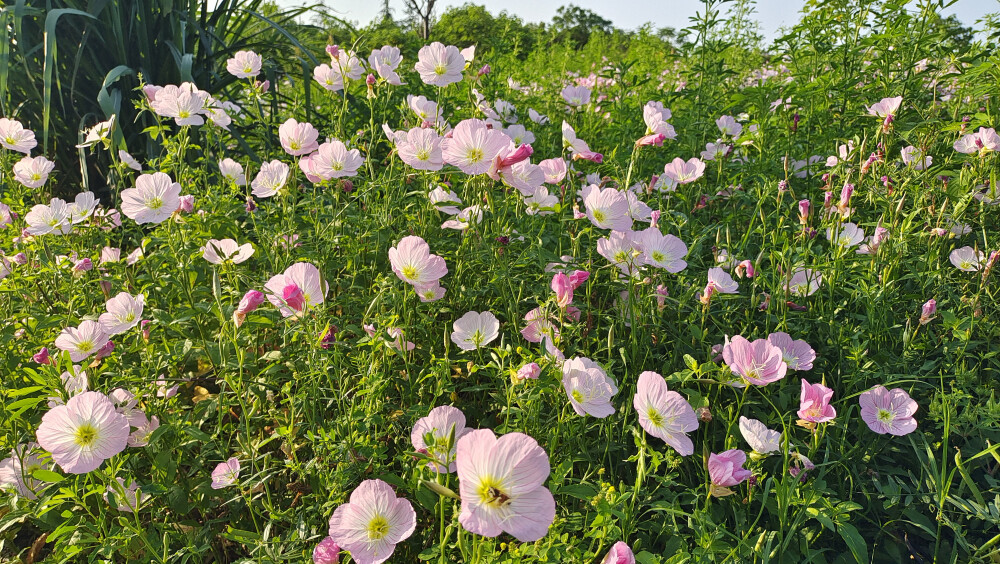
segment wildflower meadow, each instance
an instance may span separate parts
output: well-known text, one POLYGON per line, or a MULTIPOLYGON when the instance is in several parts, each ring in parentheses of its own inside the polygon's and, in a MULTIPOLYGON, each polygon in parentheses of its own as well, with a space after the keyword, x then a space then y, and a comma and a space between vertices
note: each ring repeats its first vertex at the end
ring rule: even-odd
POLYGON ((281 21, 275 5, 259 2, 136 2, 151 12, 114 20, 123 4, 11 1, 0 13, 6 39, 0 57, 0 451, 0 562, 631 563, 733 562, 794 563, 1000 563, 1000 192, 999 21, 990 16, 965 29, 935 2, 812 2, 772 41, 754 32, 752 2, 705 3, 681 31, 619 30, 589 11, 570 6, 547 28, 468 4, 424 22, 385 17, 365 28, 303 10, 281 21), (155 61, 131 49, 89 50, 135 33, 113 20, 162 36, 145 44, 174 52, 155 61))

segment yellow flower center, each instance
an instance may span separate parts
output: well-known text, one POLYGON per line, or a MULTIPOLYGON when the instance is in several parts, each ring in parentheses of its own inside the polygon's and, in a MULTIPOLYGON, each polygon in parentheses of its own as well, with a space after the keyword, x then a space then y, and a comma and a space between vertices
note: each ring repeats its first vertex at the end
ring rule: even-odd
POLYGON ((429 159, 430 155, 430 151, 423 149, 425 150, 421 150, 416 153, 416 158, 421 161, 425 161, 429 159))
POLYGON ((366 529, 370 541, 375 541, 381 540, 389 534, 389 524, 387 519, 379 513, 369 522, 366 529))
POLYGON ((447 71, 447 67, 443 64, 440 63, 435 66, 434 70, 435 74, 440 75, 444 75, 447 71))
POLYGON ((147 208, 153 210, 157 210, 163 206, 163 202, 161 198, 157 197, 154 197, 147 202, 147 208))
POLYGON ((93 349, 94 345, 93 341, 88 340, 84 340, 77 343, 77 349, 82 352, 87 352, 93 349))
POLYGON ((496 508, 502 508, 510 502, 510 498, 501 489, 502 485, 500 481, 492 477, 483 477, 476 491, 482 504, 494 506, 496 508))
POLYGON ((90 447, 96 442, 98 435, 97 429, 89 423, 86 423, 78 427, 74 435, 74 442, 81 447, 90 447))
POLYGON ((654 261, 658 262, 662 262, 665 258, 664 254, 658 251, 654 251, 651 255, 654 261))
POLYGON ((578 402, 582 402, 584 399, 583 394, 578 390, 573 390, 571 393, 571 397, 578 402))
POLYGON ((653 425, 657 427, 661 427, 663 423, 663 417, 654 407, 650 406, 647 410, 647 417, 653 425))
POLYGON ((476 163, 484 159, 484 152, 479 148, 472 148, 468 150, 466 157, 470 163, 476 163))
POLYGON ((596 221, 600 223, 605 221, 607 217, 605 213, 601 210, 594 210, 593 212, 593 216, 596 221))
POLYGON ((417 278, 418 272, 416 268, 411 265, 406 265, 402 270, 403 276, 408 279, 412 280, 417 278))
POLYGON ((889 423, 893 421, 894 417, 893 412, 883 409, 879 409, 877 415, 877 419, 881 422, 885 423, 889 423))

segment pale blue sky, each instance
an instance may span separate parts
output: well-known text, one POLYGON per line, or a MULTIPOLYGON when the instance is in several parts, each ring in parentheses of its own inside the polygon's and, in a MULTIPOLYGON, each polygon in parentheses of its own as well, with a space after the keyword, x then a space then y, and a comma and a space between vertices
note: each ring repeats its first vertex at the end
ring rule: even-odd
MULTIPOLYGON (((673 27, 679 29, 690 25, 689 20, 702 6, 701 2, 684 0, 472 0, 476 4, 485 5, 493 14, 505 10, 517 15, 526 21, 550 21, 560 6, 570 3, 592 10, 621 28, 634 29, 648 21, 659 27, 673 27)), ((766 37, 773 38, 780 27, 795 23, 805 0, 758 0, 756 17, 766 37)), ((383 3, 379 0, 325 0, 325 4, 347 20, 366 24, 378 13, 383 3)), ((955 13, 965 25, 971 25, 986 13, 1000 12, 1000 0, 959 0, 944 13, 955 13)), ((466 0, 439 0, 437 10, 439 14, 448 7, 464 4, 466 0)), ((397 18, 404 13, 402 0, 389 0, 397 18)), ((287 6, 317 3, 304 0, 278 0, 279 4, 287 6)))

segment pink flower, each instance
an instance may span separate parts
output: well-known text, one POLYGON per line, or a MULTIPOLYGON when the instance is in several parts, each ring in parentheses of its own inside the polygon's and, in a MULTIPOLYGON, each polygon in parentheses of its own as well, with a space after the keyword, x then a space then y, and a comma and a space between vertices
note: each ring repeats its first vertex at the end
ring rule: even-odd
POLYGON ((124 189, 121 193, 122 202, 121 210, 125 215, 140 224, 150 223, 158 224, 169 218, 179 208, 181 186, 164 173, 158 172, 151 174, 142 174, 137 178, 135 188, 124 189))
POLYGON ((833 420, 836 416, 836 411, 834 407, 830 405, 830 401, 833 395, 833 390, 821 384, 811 384, 802 378, 801 383, 800 406, 798 412, 798 416, 803 420, 815 423, 824 423, 833 420))
POLYGON ((494 538, 505 531, 521 542, 534 542, 544 537, 555 516, 555 500, 544 484, 550 472, 548 456, 533 437, 520 433, 510 433, 497 438, 490 429, 482 429, 469 432, 459 440, 457 451, 457 469, 460 482, 461 510, 459 521, 467 531, 494 538))
POLYGON ((543 171, 545 178, 545 183, 556 185, 560 183, 565 178, 567 171, 567 166, 565 161, 561 158, 554 158, 540 161, 538 165, 543 171))
POLYGON ((810 370, 816 358, 816 353, 806 341, 802 340, 793 340, 787 333, 781 332, 776 332, 771 334, 767 337, 767 341, 772 345, 780 349, 783 359, 787 365, 789 370, 810 370))
POLYGON ((682 159, 678 157, 671 162, 664 166, 664 175, 679 184, 685 184, 693 182, 700 178, 704 174, 705 166, 704 162, 696 158, 690 159, 686 162, 682 159))
POLYGON ((781 350, 764 339, 758 339, 752 342, 738 335, 727 341, 723 350, 723 359, 733 373, 751 384, 763 386, 784 378, 787 370, 787 366, 783 359, 781 350))
POLYGON ((329 535, 342 549, 347 551, 358 564, 379 564, 389 559, 393 553, 396 544, 412 535, 416 525, 416 515, 410 502, 404 498, 398 498, 390 485, 381 480, 365 480, 351 493, 350 502, 337 507, 329 521, 329 535))
POLYGON ((743 129, 742 125, 736 121, 734 117, 727 115, 723 115, 715 121, 716 124, 722 135, 734 138, 739 136, 743 129))
POLYGON ((0 144, 6 149, 28 155, 33 148, 38 145, 33 131, 25 129, 20 122, 6 118, 0 118, 0 144))
POLYGON ((312 557, 313 564, 339 564, 339 559, 340 547, 332 537, 328 536, 321 541, 314 549, 312 557))
POLYGON ((233 485, 237 483, 241 467, 239 460, 235 457, 231 457, 225 462, 218 464, 211 474, 212 479, 211 488, 217 490, 233 485))
POLYGON ((284 187, 289 175, 289 165, 277 160, 272 161, 262 164, 260 170, 257 175, 251 183, 252 191, 253 195, 260 198, 267 198, 275 195, 284 187))
POLYGON ((633 221, 629 214, 629 206, 627 198, 622 192, 610 187, 603 190, 592 184, 584 199, 584 204, 587 211, 587 216, 594 225, 599 228, 625 232, 631 230, 633 221))
POLYGON ((949 258, 950 262, 961 271, 972 272, 980 270, 981 264, 985 259, 985 255, 983 252, 976 250, 969 246, 965 246, 954 250, 950 253, 949 258))
POLYGON ((562 272, 558 272, 553 278, 550 285, 552 290, 556 295, 557 303, 560 307, 564 308, 572 302, 573 298, 573 292, 574 288, 568 276, 562 272))
POLYGON ((787 291, 792 295, 803 297, 812 295, 818 290, 822 282, 822 274, 810 269, 796 269, 785 286, 787 291))
POLYGON ((577 160, 581 159, 599 163, 603 162, 603 156, 602 154, 591 151, 587 143, 577 137, 574 129, 564 120, 562 124, 563 144, 564 148, 569 148, 572 159, 577 160))
POLYGON ((712 484, 723 487, 731 487, 743 482, 751 476, 752 472, 743 468, 746 461, 746 454, 740 450, 736 449, 732 449, 717 454, 711 452, 708 462, 708 471, 712 484))
POLYGON ((267 292, 267 298, 281 313, 283 317, 300 316, 308 309, 323 303, 325 296, 329 289, 329 284, 321 280, 321 273, 315 265, 305 262, 299 262, 287 268, 284 273, 273 276, 265 285, 267 292))
POLYGON ((734 273, 741 277, 745 276, 749 278, 753 278, 756 273, 752 261, 748 260, 744 260, 737 264, 734 269, 734 273))
POLYGON ((368 59, 370 67, 377 72, 380 77, 392 85, 401 85, 405 84, 401 79, 396 70, 403 58, 398 47, 386 45, 379 49, 373 49, 368 59))
POLYGON ((401 160, 408 165, 418 170, 436 171, 441 169, 444 164, 441 146, 441 139, 433 128, 418 128, 410 129, 397 143, 397 151, 401 160))
POLYGON ((219 161, 220 172, 224 178, 238 186, 246 186, 246 177, 242 165, 230 158, 226 158, 219 161))
POLYGON ((597 245, 597 251, 619 269, 623 274, 631 276, 638 276, 639 268, 642 264, 641 256, 642 254, 633 238, 633 231, 612 231, 609 237, 599 239, 597 245))
POLYGON ((862 418, 871 430, 879 434, 890 434, 898 436, 906 435, 917 429, 917 423, 913 416, 919 406, 904 390, 897 388, 888 391, 884 386, 879 385, 863 393, 859 397, 862 418))
POLYGON ((227 263, 239 264, 249 259, 254 253, 254 248, 250 242, 240 246, 234 239, 225 239, 221 240, 211 239, 201 248, 203 258, 210 263, 219 265, 227 263))
POLYGON ((440 406, 431 410, 427 416, 418 420, 411 431, 411 443, 416 451, 425 454, 434 460, 426 464, 439 473, 456 472, 455 458, 458 440, 473 429, 465 427, 466 419, 462 411, 452 406, 440 406))
POLYGON ((632 550, 625 542, 619 541, 614 544, 609 552, 602 561, 601 564, 635 564, 636 560, 632 550))
POLYGON ((344 87, 344 77, 338 68, 324 63, 319 65, 314 68, 313 75, 314 80, 318 83, 325 89, 332 92, 341 91, 344 87))
POLYGON ((264 294, 256 290, 249 290, 244 296, 239 303, 233 315, 235 325, 238 327, 242 324, 246 316, 257 308, 264 302, 266 298, 264 294))
MULTIPOLYGON (((364 158, 360 156, 360 152, 357 148, 348 150, 345 144, 335 139, 319 145, 317 152, 300 160, 300 168, 308 174, 312 174, 319 179, 328 180, 337 178, 355 176, 359 167, 364 163, 364 158)), ((317 179, 309 178, 314 182, 318 182, 317 179)))
POLYGON ((262 65, 262 60, 261 56, 252 51, 242 50, 236 52, 232 58, 228 59, 227 64, 227 71, 237 78, 251 78, 257 76, 260 72, 262 65))
POLYGON ((933 162, 933 158, 930 156, 924 156, 920 150, 913 146, 908 146, 901 149, 901 157, 904 164, 916 170, 923 170, 930 167, 933 162))
POLYGON ((605 418, 616 412, 611 402, 611 398, 619 392, 618 388, 615 383, 598 364, 585 357, 575 357, 563 363, 563 377, 562 382, 574 410, 580 416, 589 415, 599 418, 605 418))
POLYGON ((588 271, 575 270, 569 275, 569 280, 571 285, 574 290, 579 288, 589 278, 590 274, 588 271))
POLYGON ((527 313, 523 319, 529 323, 521 330, 522 336, 530 342, 537 343, 542 342, 543 337, 555 338, 559 335, 559 331, 552 317, 547 315, 541 308, 535 308, 527 313))
POLYGON ((561 95, 568 105, 575 107, 583 106, 590 103, 591 95, 591 90, 585 86, 576 86, 568 85, 561 91, 561 95))
POLYGON ((282 146, 287 154, 294 156, 306 155, 315 151, 318 147, 317 141, 319 133, 310 123, 300 123, 293 119, 288 119, 279 128, 279 139, 282 146))
POLYGON ((879 102, 868 107, 868 113, 873 116, 882 117, 894 116, 900 107, 902 100, 902 96, 889 98, 884 98, 879 102))
POLYGON ((491 311, 480 312, 470 311, 454 322, 453 327, 454 331, 451 335, 451 340, 462 349, 467 351, 479 349, 496 339, 499 333, 499 321, 491 311))
POLYGON ((474 119, 467 119, 459 123, 452 132, 451 137, 442 140, 441 145, 444 162, 456 166, 466 174, 473 175, 483 174, 489 172, 496 157, 510 145, 510 139, 500 131, 488 128, 485 121, 474 119))
POLYGON ((530 379, 538 379, 541 372, 540 366, 536 363, 532 362, 524 365, 520 368, 518 370, 516 374, 516 378, 521 380, 530 379))
POLYGON ((394 247, 390 248, 388 255, 394 273, 402 280, 416 287, 424 287, 432 285, 448 273, 447 265, 442 257, 430 253, 429 246, 423 238, 416 236, 406 236, 394 247))
POLYGON ((642 261, 647 265, 663 269, 671 273, 677 273, 685 269, 688 264, 683 259, 687 254, 688 250, 685 244, 678 238, 670 234, 663 235, 657 227, 650 227, 637 233, 635 237, 636 246, 643 252, 642 261))
POLYGON ((733 294, 738 293, 738 285, 729 274, 719 267, 713 267, 708 270, 707 283, 704 291, 700 294, 699 299, 703 304, 708 304, 715 293, 720 293, 733 294))
POLYGON ((205 106, 210 96, 208 92, 200 90, 193 84, 185 82, 180 85, 167 85, 156 92, 155 98, 150 101, 150 107, 158 116, 173 118, 176 124, 180 126, 199 125, 204 124, 204 118, 205 106))
POLYGON ((930 299, 922 305, 922 310, 919 322, 922 326, 930 322, 935 316, 936 311, 937 307, 935 299, 930 299))
POLYGON ((433 42, 432 44, 423 46, 418 52, 418 61, 413 68, 420 74, 421 80, 426 84, 442 87, 461 81, 466 61, 456 46, 446 46, 439 42, 433 42))
POLYGON ((739 421, 739 426, 741 434, 754 451, 759 454, 766 455, 781 449, 781 433, 768 428, 760 421, 740 416, 739 421))
POLYGON ((637 384, 637 391, 633 399, 633 406, 637 413, 640 426, 649 434, 662 440, 681 455, 686 456, 693 454, 694 450, 693 442, 686 434, 699 428, 698 419, 692 407, 678 392, 668 390, 665 379, 656 372, 646 371, 640 374, 637 384))
POLYGON ((115 406, 107 396, 98 392, 83 392, 73 397, 64 405, 56 406, 44 415, 37 432, 39 446, 51 453, 52 459, 66 472, 74 474, 84 474, 96 469, 106 460, 126 449, 130 428, 127 418, 115 410, 115 406))
POLYGON ((889 229, 882 227, 876 227, 874 234, 868 238, 866 243, 862 244, 857 251, 858 254, 873 254, 877 252, 881 245, 889 236, 889 229))
POLYGON ((77 327, 66 327, 55 340, 55 345, 61 350, 70 352, 70 357, 73 362, 78 362, 87 358, 102 348, 108 341, 109 337, 100 323, 86 320, 77 327))
POLYGON ((1000 137, 993 128, 981 128, 976 133, 966 135, 955 142, 953 146, 956 151, 967 154, 978 153, 984 154, 991 151, 1000 151, 1000 137))
POLYGON ((100 314, 99 321, 107 335, 110 336, 122 333, 136 326, 140 321, 144 306, 144 294, 133 296, 125 292, 121 292, 106 302, 107 313, 100 314))
POLYGON ((27 188, 38 188, 45 184, 49 175, 55 167, 55 163, 42 156, 33 157, 26 156, 13 165, 12 171, 15 178, 18 182, 27 188))

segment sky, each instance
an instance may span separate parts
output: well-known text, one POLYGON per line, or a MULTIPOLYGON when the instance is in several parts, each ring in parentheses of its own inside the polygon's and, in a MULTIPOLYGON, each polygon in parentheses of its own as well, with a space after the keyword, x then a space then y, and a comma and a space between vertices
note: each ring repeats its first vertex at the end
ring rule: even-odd
MULTIPOLYGON (((471 0, 477 4, 484 5, 493 14, 505 10, 529 22, 550 22, 559 6, 571 3, 592 10, 622 29, 635 29, 647 22, 652 22, 655 27, 671 27, 680 29, 690 25, 690 19, 702 6, 701 2, 690 0, 471 0)), ((770 39, 776 37, 779 28, 797 23, 804 0, 758 0, 755 17, 760 23, 763 34, 770 39)), ((378 13, 382 5, 382 0, 325 0, 325 5, 345 20, 366 24, 378 13)), ((963 24, 970 26, 986 13, 1000 12, 1000 0, 960 0, 944 11, 945 15, 955 13, 963 24)), ((468 0, 438 0, 436 11, 440 14, 448 7, 464 4, 468 0)), ((403 15, 403 0, 389 0, 397 18, 403 15)), ((280 5, 289 6, 316 3, 303 0, 277 0, 280 5)))

